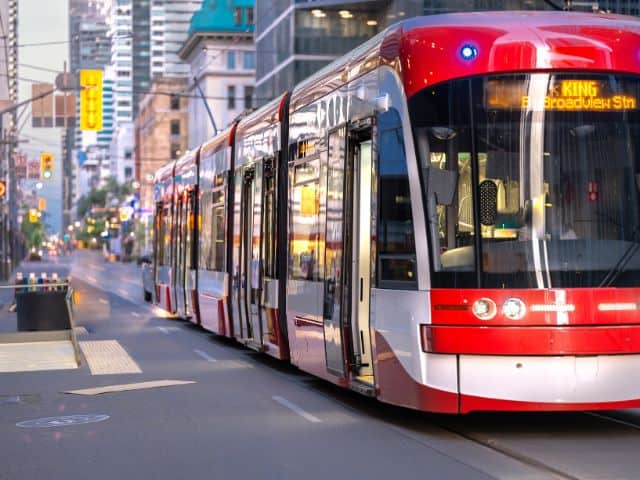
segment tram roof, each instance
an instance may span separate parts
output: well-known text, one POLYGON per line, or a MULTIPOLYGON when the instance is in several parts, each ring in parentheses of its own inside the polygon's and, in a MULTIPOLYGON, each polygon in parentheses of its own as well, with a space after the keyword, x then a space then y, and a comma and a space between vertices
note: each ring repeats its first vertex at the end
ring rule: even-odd
POLYGON ((197 164, 197 156, 198 148, 193 150, 187 151, 184 155, 179 158, 175 163, 174 177, 181 174, 190 169, 197 164))
POLYGON ((592 70, 640 73, 640 19, 628 16, 590 13, 547 11, 502 11, 445 14, 413 18, 394 24, 367 42, 324 68, 294 88, 291 103, 292 110, 383 64, 390 65, 401 73, 408 98, 428 86, 452 79, 490 73, 547 70, 592 70), (472 47, 473 58, 464 58, 462 51, 465 46, 472 47))
POLYGON ((176 161, 171 161, 164 165, 159 169, 156 172, 154 180, 154 183, 161 183, 165 181, 170 178, 171 180, 173 177, 174 169, 176 161))

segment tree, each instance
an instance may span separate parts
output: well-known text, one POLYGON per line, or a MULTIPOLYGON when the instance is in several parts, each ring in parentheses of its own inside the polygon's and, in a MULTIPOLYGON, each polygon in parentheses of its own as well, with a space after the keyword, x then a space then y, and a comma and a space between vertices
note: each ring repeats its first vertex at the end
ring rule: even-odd
POLYGON ((22 231, 25 236, 26 242, 29 249, 40 246, 45 239, 45 230, 44 226, 40 220, 36 222, 30 222, 27 218, 22 224, 22 231))

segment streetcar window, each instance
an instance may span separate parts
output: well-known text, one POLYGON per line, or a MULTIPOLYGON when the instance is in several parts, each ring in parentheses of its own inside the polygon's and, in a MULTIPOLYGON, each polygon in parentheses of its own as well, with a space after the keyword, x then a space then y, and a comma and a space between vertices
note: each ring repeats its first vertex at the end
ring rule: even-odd
POLYGON ((225 226, 226 211, 225 192, 225 181, 222 175, 217 175, 215 184, 218 185, 214 191, 203 192, 201 200, 201 231, 199 239, 200 251, 200 268, 205 270, 216 271, 225 271, 225 237, 226 233, 225 226))
POLYGON ((264 275, 269 278, 276 278, 276 224, 277 220, 276 215, 276 179, 274 171, 265 172, 264 181, 264 218, 263 225, 264 275))
POLYGON ((196 268, 197 264, 197 247, 196 243, 197 235, 197 230, 195 214, 195 201, 196 197, 194 192, 190 192, 188 199, 187 222, 187 238, 186 242, 187 248, 186 256, 187 260, 187 266, 190 270, 196 268))
POLYGON ((552 288, 622 286, 636 285, 640 270, 640 76, 585 73, 545 73, 495 75, 458 80, 426 88, 409 100, 409 109, 420 162, 431 249, 432 283, 433 287, 552 288), (429 178, 433 168, 457 171, 458 181, 453 201, 449 205, 429 178))
POLYGON ((163 238, 163 219, 162 214, 163 210, 161 204, 158 204, 156 208, 154 227, 155 232, 154 233, 155 259, 155 263, 159 266, 163 265, 164 259, 164 253, 163 249, 164 245, 163 238))
POLYGON ((160 265, 167 266, 171 266, 171 247, 172 249, 171 240, 171 219, 170 210, 167 205, 163 210, 162 216, 161 227, 161 240, 159 239, 160 244, 161 242, 161 249, 162 253, 160 265))
POLYGON ((417 288, 417 273, 414 231, 407 165, 400 117, 396 109, 392 109, 378 115, 378 165, 379 179, 378 190, 379 194, 376 248, 377 254, 377 267, 378 287, 383 288, 417 288))
POLYGON ((320 231, 324 226, 320 218, 320 160, 316 159, 293 167, 289 222, 290 222, 289 269, 289 276, 293 279, 319 281, 323 274, 324 253, 323 236, 320 231))

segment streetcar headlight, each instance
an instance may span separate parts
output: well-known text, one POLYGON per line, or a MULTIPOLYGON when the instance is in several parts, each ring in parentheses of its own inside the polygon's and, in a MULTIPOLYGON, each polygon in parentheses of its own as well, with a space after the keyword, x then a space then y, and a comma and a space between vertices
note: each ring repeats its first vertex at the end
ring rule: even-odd
POLYGON ((502 307, 502 313, 508 318, 512 320, 518 320, 523 318, 526 312, 526 307, 525 303, 521 300, 517 298, 508 298, 504 303, 502 307))
POLYGON ((466 44, 461 48, 460 53, 461 57, 465 60, 471 60, 478 56, 478 50, 475 46, 470 44, 466 44))
POLYGON ((472 310, 476 317, 482 320, 490 320, 495 316, 497 312, 497 308, 495 303, 493 300, 486 298, 482 298, 477 300, 473 303, 472 310))

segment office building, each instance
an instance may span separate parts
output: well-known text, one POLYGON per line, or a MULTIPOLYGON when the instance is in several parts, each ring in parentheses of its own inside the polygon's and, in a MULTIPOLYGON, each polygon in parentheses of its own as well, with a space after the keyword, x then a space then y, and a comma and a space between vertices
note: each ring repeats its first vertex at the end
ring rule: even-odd
POLYGON ((171 160, 175 160, 187 150, 188 117, 187 110, 188 102, 183 93, 187 85, 187 80, 182 78, 164 78, 160 77, 153 79, 149 93, 145 95, 140 104, 140 110, 135 125, 135 178, 140 184, 140 207, 146 211, 151 211, 153 207, 153 176, 156 171, 171 160))
POLYGON ((213 135, 214 130, 207 111, 207 104, 219 131, 225 127, 241 114, 256 106, 254 95, 256 56, 253 39, 254 19, 253 0, 231 0, 227 2, 204 0, 201 9, 193 15, 187 40, 180 50, 180 57, 189 64, 190 71, 188 88, 189 98, 189 129, 188 142, 189 148, 193 148, 205 141, 213 135))
POLYGON ((179 56, 179 52, 188 35, 192 15, 201 7, 202 0, 179 0, 167 1, 153 0, 151 7, 151 77, 187 77, 190 71, 189 66, 179 56))

